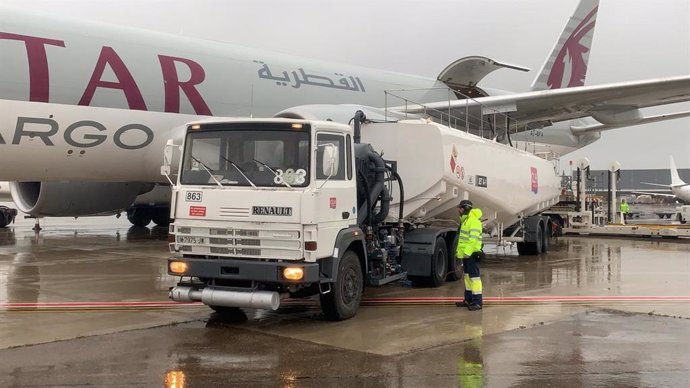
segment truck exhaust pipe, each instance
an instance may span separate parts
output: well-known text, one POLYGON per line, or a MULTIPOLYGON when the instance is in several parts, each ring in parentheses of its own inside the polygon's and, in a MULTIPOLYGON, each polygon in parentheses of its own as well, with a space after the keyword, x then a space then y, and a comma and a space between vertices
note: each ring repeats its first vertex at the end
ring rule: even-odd
POLYGON ((363 111, 359 110, 358 109, 355 113, 354 117, 350 120, 350 122, 354 121, 354 134, 353 139, 355 144, 360 144, 361 134, 361 124, 365 122, 366 120, 366 116, 363 111))
POLYGON ((190 287, 180 286, 176 286, 169 291, 169 298, 178 302, 189 302, 200 301, 207 305, 213 306, 236 307, 246 308, 265 309, 274 311, 278 309, 280 304, 280 297, 277 292, 265 291, 235 291, 221 290, 210 288, 205 288, 201 290, 196 290, 190 287))

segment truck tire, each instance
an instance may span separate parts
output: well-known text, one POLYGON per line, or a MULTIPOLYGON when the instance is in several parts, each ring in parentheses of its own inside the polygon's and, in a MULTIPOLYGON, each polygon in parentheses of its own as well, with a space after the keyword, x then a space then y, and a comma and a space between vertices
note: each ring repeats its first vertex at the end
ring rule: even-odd
POLYGON ((542 236, 542 240, 541 253, 545 253, 548 252, 549 246, 549 238, 550 234, 549 232, 552 228, 551 223, 548 223, 546 228, 543 231, 542 236))
POLYGON ((1 211, 0 213, 0 228, 4 228, 5 227, 9 224, 9 220, 8 219, 7 221, 5 216, 1 211))
POLYGON ((686 220, 684 220, 682 215, 681 213, 677 213, 676 217, 678 222, 681 224, 685 224, 686 222, 686 220))
POLYGON ((344 254, 340 261, 335 283, 331 283, 331 291, 325 294, 320 294, 321 307, 324 314, 328 320, 337 321, 348 319, 354 316, 357 311, 360 304, 363 290, 363 280, 362 271, 358 256, 352 251, 348 250, 344 254))
POLYGON ((460 279, 460 275, 458 273, 458 260, 453 252, 449 252, 448 269, 445 280, 448 282, 452 282, 456 281, 460 279))
POLYGON ((538 224, 537 227, 535 241, 533 242, 518 242, 517 244, 518 254, 522 256, 527 255, 537 255, 542 252, 543 236, 543 229, 541 224, 538 224))
POLYGON ((431 259, 431 273, 428 282, 431 287, 440 287, 444 282, 447 268, 448 268, 448 252, 445 240, 441 237, 436 238, 434 253, 431 259))

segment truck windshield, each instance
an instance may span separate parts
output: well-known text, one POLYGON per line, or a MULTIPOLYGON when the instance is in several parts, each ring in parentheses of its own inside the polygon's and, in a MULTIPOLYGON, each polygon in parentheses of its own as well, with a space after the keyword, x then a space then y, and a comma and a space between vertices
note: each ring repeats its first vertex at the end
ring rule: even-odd
POLYGON ((180 180, 181 184, 204 185, 217 185, 216 180, 223 185, 267 187, 303 187, 309 184, 309 132, 290 130, 208 130, 187 133, 180 180), (213 176, 206 170, 212 171, 213 176))

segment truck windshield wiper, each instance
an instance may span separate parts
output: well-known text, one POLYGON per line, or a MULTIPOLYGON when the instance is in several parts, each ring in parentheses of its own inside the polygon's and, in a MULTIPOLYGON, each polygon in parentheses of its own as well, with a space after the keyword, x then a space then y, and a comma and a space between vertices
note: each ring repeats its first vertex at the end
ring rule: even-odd
POLYGON ((271 173, 273 173, 276 178, 279 178, 279 182, 280 181, 285 184, 288 188, 292 188, 292 186, 285 181, 285 180, 281 178, 279 174, 276 172, 269 166, 265 163, 256 159, 254 159, 252 160, 262 165, 268 169, 271 173))
POLYGON ((193 156, 191 156, 192 159, 201 165, 213 180, 219 187, 223 187, 223 185, 218 181, 214 175, 214 171, 212 170, 205 164, 200 160, 193 156))
POLYGON ((257 187, 246 175, 242 169, 238 166, 231 160, 221 155, 221 158, 230 163, 247 181, 253 188, 257 188, 257 187))

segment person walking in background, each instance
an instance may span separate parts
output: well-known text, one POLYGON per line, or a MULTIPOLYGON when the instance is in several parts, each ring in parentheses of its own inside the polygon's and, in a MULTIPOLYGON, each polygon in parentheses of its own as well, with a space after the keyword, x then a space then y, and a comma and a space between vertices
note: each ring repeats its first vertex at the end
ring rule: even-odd
POLYGON ((627 216, 630 211, 629 205, 628 204, 625 199, 622 199, 619 208, 621 215, 623 225, 627 219, 627 216))

